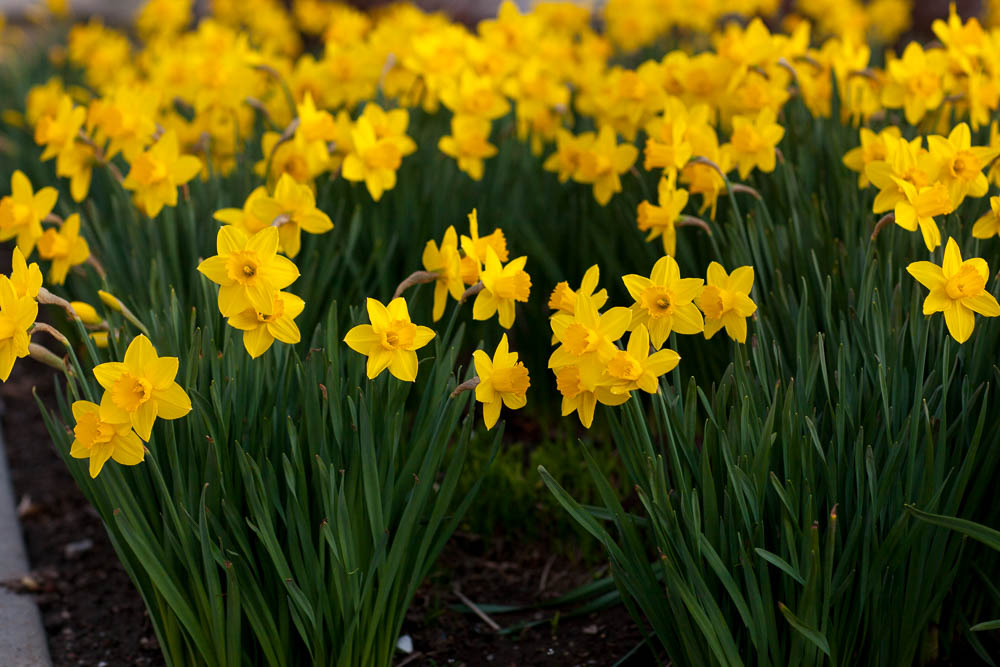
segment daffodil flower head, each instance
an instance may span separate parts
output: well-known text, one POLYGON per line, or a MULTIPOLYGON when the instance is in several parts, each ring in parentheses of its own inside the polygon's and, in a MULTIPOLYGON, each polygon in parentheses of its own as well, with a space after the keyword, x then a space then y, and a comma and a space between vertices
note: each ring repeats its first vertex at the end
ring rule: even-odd
POLYGON ((974 225, 972 231, 973 238, 985 239, 1000 235, 1000 196, 994 196, 990 198, 991 210, 986 213, 977 220, 974 225))
POLYGON ((939 135, 932 135, 927 138, 928 150, 941 163, 940 178, 947 185, 952 200, 953 208, 957 208, 966 196, 983 197, 988 191, 988 180, 982 170, 996 157, 1000 150, 989 146, 972 146, 969 126, 965 123, 960 123, 954 127, 947 138, 939 135))
POLYGON ((178 139, 175 130, 168 130, 147 150, 137 155, 131 164, 130 169, 122 184, 127 189, 134 191, 136 205, 150 218, 155 217, 165 205, 177 206, 177 187, 188 182, 198 174, 202 167, 201 161, 197 157, 180 154, 178 139))
POLYGON ((515 302, 526 302, 529 297, 531 285, 530 275, 524 270, 527 258, 523 256, 511 261, 503 267, 493 247, 487 247, 485 265, 479 276, 484 288, 477 296, 473 309, 474 320, 488 320, 494 313, 499 313, 499 324, 508 330, 515 320, 515 302))
POLYGON ((123 362, 108 362, 96 366, 93 371, 98 383, 106 390, 100 404, 109 422, 116 423, 130 423, 143 441, 148 441, 156 418, 177 419, 187 414, 192 408, 190 398, 175 380, 179 363, 177 357, 159 357, 153 345, 145 335, 139 335, 128 345, 123 362))
POLYGON ((123 465, 136 465, 144 459, 145 450, 142 441, 134 431, 130 421, 115 421, 116 413, 108 407, 103 407, 88 401, 81 400, 73 402, 72 411, 76 423, 73 430, 74 436, 70 451, 71 456, 78 459, 89 458, 89 475, 95 479, 110 458, 123 465))
POLYGON ((932 252, 941 242, 939 227, 935 221, 934 216, 947 214, 954 210, 953 200, 946 185, 940 182, 918 188, 909 182, 893 177, 905 197, 896 203, 894 211, 894 218, 897 225, 909 231, 920 230, 927 249, 932 252))
POLYGON ((483 418, 488 431, 496 424, 502 405, 512 409, 521 409, 526 403, 526 392, 530 385, 530 377, 527 369, 518 359, 518 353, 509 351, 507 335, 503 334, 492 359, 482 350, 476 350, 473 354, 476 371, 480 381, 475 390, 476 400, 483 403, 483 418))
POLYGON ((660 349, 672 331, 682 334, 695 334, 704 331, 704 323, 701 313, 692 301, 700 295, 703 288, 703 280, 699 278, 681 278, 678 265, 672 256, 666 255, 656 262, 649 278, 630 273, 622 278, 626 288, 633 299, 631 329, 644 325, 648 328, 653 347, 660 349))
POLYGON ((344 339, 351 349, 368 357, 366 372, 369 379, 374 379, 387 368, 392 375, 401 380, 411 382, 416 378, 418 363, 416 351, 429 343, 436 334, 432 329, 414 324, 410 318, 406 302, 402 297, 396 297, 387 306, 372 298, 367 299, 367 310, 371 324, 357 325, 348 332, 344 339))
POLYGON ((492 247, 500 262, 508 262, 509 256, 506 241, 503 231, 499 228, 484 236, 479 236, 477 210, 473 209, 468 215, 470 235, 461 235, 461 247, 464 254, 461 260, 461 269, 463 284, 472 285, 478 282, 481 266, 485 261, 487 248, 492 247))
POLYGON ((676 249, 676 221, 689 200, 689 193, 685 190, 676 188, 676 172, 671 172, 660 179, 658 186, 658 205, 654 205, 647 201, 641 202, 637 208, 637 224, 640 231, 649 232, 646 241, 650 241, 661 236, 665 254, 673 256, 676 249))
POLYGON ((627 401, 630 397, 629 392, 615 393, 611 389, 614 383, 613 379, 605 373, 605 367, 594 354, 581 359, 579 363, 563 366, 554 370, 557 382, 557 388, 562 395, 561 412, 563 417, 576 412, 581 423, 586 429, 591 427, 597 402, 614 407, 627 401))
POLYGON ((648 393, 656 393, 658 389, 658 378, 676 367, 680 360, 680 355, 673 350, 663 349, 650 354, 650 347, 648 329, 643 325, 639 325, 630 335, 626 350, 617 350, 606 364, 606 372, 615 382, 610 388, 611 392, 617 394, 627 393, 637 388, 648 393))
POLYGON ((573 314, 557 313, 551 319, 551 326, 556 339, 562 344, 551 354, 548 367, 553 368, 579 363, 581 357, 592 355, 597 357, 600 362, 606 361, 615 351, 614 343, 626 332, 632 319, 632 313, 628 308, 622 307, 611 308, 603 314, 599 313, 592 296, 580 293, 576 297, 576 302, 573 314))
POLYGON ((437 322, 443 315, 448 295, 457 300, 461 298, 464 288, 461 272, 461 258, 458 247, 458 235, 453 226, 449 226, 445 233, 440 248, 434 240, 429 240, 425 246, 422 256, 422 263, 426 271, 436 273, 432 320, 437 322))
POLYGON ((594 293, 599 283, 599 267, 595 264, 586 271, 581 281, 579 289, 575 291, 570 288, 568 282, 562 281, 557 284, 550 296, 548 304, 550 308, 570 315, 574 314, 578 294, 583 294, 590 298, 593 304, 598 310, 604 306, 608 298, 607 292, 604 288, 594 293))
POLYGON ((753 286, 754 274, 753 267, 745 266, 733 270, 732 274, 727 274, 721 264, 713 261, 709 265, 707 271, 707 283, 697 300, 697 304, 705 315, 705 324, 704 335, 707 340, 724 327, 728 336, 739 343, 745 343, 747 333, 746 318, 756 312, 757 306, 748 295, 753 286))
POLYGON ((776 160, 776 146, 784 135, 784 129, 776 121, 776 115, 773 109, 765 107, 754 117, 737 116, 733 118, 733 131, 728 145, 730 154, 734 159, 741 179, 746 179, 755 167, 766 173, 774 171, 776 160))
POLYGON ((282 173, 272 196, 259 196, 254 200, 251 210, 252 216, 258 220, 277 227, 281 250, 290 258, 294 258, 299 252, 301 245, 301 231, 317 234, 325 233, 333 228, 333 224, 328 215, 316 207, 314 192, 309 185, 300 183, 287 173, 282 173))
POLYGON ((41 271, 37 263, 32 262, 29 266, 26 262, 25 257, 20 248, 15 246, 12 252, 12 269, 10 280, 16 295, 20 297, 26 296, 36 298, 43 282, 41 271))
POLYGON ((27 176, 19 170, 15 170, 11 178, 11 195, 0 198, 0 242, 16 237, 16 243, 26 257, 30 256, 37 240, 42 234, 41 221, 50 214, 56 203, 58 195, 54 187, 44 187, 35 192, 27 176))
POLYGON ((288 344, 297 344, 301 338, 300 331, 293 320, 304 310, 305 302, 297 295, 278 291, 274 297, 274 304, 269 315, 249 308, 228 318, 228 324, 242 331, 244 347, 253 359, 261 356, 273 343, 276 339, 288 344))
POLYGON ((90 257, 89 247, 86 240, 80 236, 80 214, 74 213, 67 218, 58 230, 52 228, 46 229, 38 241, 38 247, 41 258, 51 260, 49 279, 53 284, 62 285, 70 268, 83 263, 90 257))
POLYGON ((32 296, 18 295, 10 279, 6 276, 0 274, 0 381, 6 382, 11 372, 15 359, 28 355, 30 339, 29 329, 37 318, 38 304, 32 296))
POLYGON ((278 231, 275 227, 267 227, 251 236, 234 226, 223 226, 217 234, 217 255, 206 259, 199 264, 198 270, 212 281, 220 285, 218 300, 220 311, 224 317, 231 317, 249 309, 266 314, 271 314, 277 292, 291 284, 299 275, 298 269, 291 260, 276 254, 279 240, 278 231))
POLYGON ((945 250, 943 264, 939 266, 927 261, 912 262, 906 269, 917 281, 930 290, 923 304, 923 315, 929 315, 943 311, 949 333, 959 343, 965 342, 972 334, 975 322, 974 312, 989 318, 1000 315, 1000 304, 985 288, 990 269, 983 258, 972 258, 963 261, 959 247, 953 238, 949 238, 945 250))

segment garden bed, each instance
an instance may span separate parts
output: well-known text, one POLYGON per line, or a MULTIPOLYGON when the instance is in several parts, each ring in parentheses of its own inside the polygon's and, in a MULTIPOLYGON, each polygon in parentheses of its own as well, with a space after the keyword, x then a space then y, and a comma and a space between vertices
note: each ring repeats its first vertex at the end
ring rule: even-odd
MULTIPOLYGON (((27 359, 0 389, 4 405, 3 431, 34 582, 11 582, 16 590, 35 595, 42 613, 53 665, 164 665, 164 661, 142 600, 115 554, 97 512, 87 503, 52 445, 31 393, 33 386, 47 404, 53 404, 52 370, 27 359)), ((555 598, 593 579, 594 569, 561 553, 550 553, 552 545, 540 542, 534 544, 465 532, 455 534, 407 615, 404 631, 413 639, 414 654, 401 654, 396 664, 609 665, 631 652, 643 637, 622 605, 576 618, 558 619, 502 637, 474 614, 456 609, 461 603, 453 588, 475 602, 532 603, 555 598)), ((504 628, 553 615, 537 611, 496 617, 504 628)), ((637 651, 625 665, 657 664, 649 651, 637 651)))

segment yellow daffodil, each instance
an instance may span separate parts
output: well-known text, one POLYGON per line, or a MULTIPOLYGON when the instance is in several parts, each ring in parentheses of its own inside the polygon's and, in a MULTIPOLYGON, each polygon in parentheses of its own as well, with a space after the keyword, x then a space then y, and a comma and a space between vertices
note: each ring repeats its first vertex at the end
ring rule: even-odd
POLYGON ((198 271, 220 286, 218 302, 222 316, 231 317, 250 309, 267 315, 271 314, 276 294, 296 280, 300 272, 291 260, 276 254, 278 243, 278 230, 274 227, 267 227, 252 236, 248 236, 241 230, 231 225, 220 228, 217 237, 217 255, 206 259, 199 264, 198 271))
POLYGON ((972 146, 969 126, 965 123, 961 123, 954 127, 947 138, 937 135, 927 136, 928 150, 941 164, 939 178, 947 185, 952 200, 953 208, 957 208, 966 196, 981 197, 988 191, 988 181, 983 169, 1000 153, 1000 149, 984 146, 972 146))
POLYGON ((455 83, 441 91, 440 96, 442 103, 457 116, 473 116, 488 120, 493 120, 508 114, 510 106, 506 98, 499 92, 499 87, 490 76, 480 76, 470 69, 466 69, 455 83))
POLYGON ((484 168, 484 160, 497 154, 498 150, 493 144, 489 143, 491 124, 488 119, 472 116, 454 116, 451 121, 451 135, 442 136, 437 144, 440 150, 457 161, 459 168, 474 180, 478 181, 482 179, 484 168))
POLYGON ((527 258, 523 256, 513 260, 503 267, 493 247, 487 247, 485 264, 479 276, 484 288, 476 297, 473 309, 473 320, 486 320, 499 312, 499 323, 503 328, 510 329, 515 319, 515 302, 528 302, 531 284, 530 276, 524 269, 527 258))
POLYGON ((593 143, 595 136, 593 132, 586 132, 576 136, 561 127, 556 134, 556 151, 546 159, 543 165, 545 170, 557 173, 559 182, 563 184, 576 174, 580 168, 583 155, 593 143))
POLYGON ((729 337, 740 343, 745 343, 747 331, 746 318, 756 312, 757 306, 749 296, 754 280, 754 269, 749 266, 737 267, 731 274, 727 274, 721 264, 713 261, 708 266, 706 284, 697 300, 697 305, 705 315, 704 334, 706 339, 710 338, 724 326, 729 337))
POLYGON ((18 358, 27 356, 30 337, 28 330, 34 324, 38 309, 37 303, 32 296, 19 296, 9 278, 0 273, 0 381, 6 382, 11 372, 14 362, 18 358))
POLYGON ((194 178, 202 168, 201 160, 193 156, 180 154, 177 134, 172 130, 168 130, 147 150, 136 156, 127 175, 122 184, 125 188, 133 191, 136 204, 146 215, 152 218, 159 214, 164 205, 177 206, 177 188, 194 178))
POLYGON ((374 200, 379 201, 384 191, 394 188, 396 181, 396 172, 399 168, 403 157, 415 150, 415 144, 405 133, 408 122, 408 113, 400 108, 386 113, 376 105, 369 103, 351 131, 352 151, 345 157, 342 167, 343 177, 351 181, 363 181, 374 200))
POLYGON ((873 162, 886 160, 888 156, 888 150, 885 138, 889 137, 898 140, 900 136, 900 129, 895 126, 889 126, 877 134, 867 128, 860 128, 860 146, 850 150, 842 157, 843 164, 850 169, 858 173, 858 188, 864 188, 868 186, 869 180, 865 172, 867 165, 873 162))
POLYGON ((882 93, 882 101, 885 106, 891 108, 903 108, 907 122, 914 125, 918 123, 929 110, 936 109, 943 101, 945 90, 943 85, 942 76, 945 70, 942 58, 943 50, 929 48, 926 52, 918 42, 914 41, 908 44, 901 57, 890 61, 886 69, 886 83, 882 93))
POLYGON ((581 183, 592 184, 595 198, 602 207, 609 202, 613 194, 621 191, 620 175, 632 167, 638 155, 638 150, 634 145, 627 143, 619 145, 613 129, 605 124, 601 129, 593 143, 581 154, 579 166, 574 178, 581 183))
POLYGON ((213 215, 214 219, 224 223, 238 227, 247 234, 251 235, 271 225, 274 220, 263 220, 257 217, 253 212, 256 201, 269 196, 266 186, 255 187, 247 197, 242 208, 226 208, 216 211, 213 215))
POLYGON ((894 211, 895 223, 908 231, 915 231, 919 228, 928 251, 933 251, 941 242, 939 228, 933 217, 946 214, 954 210, 953 201, 946 186, 941 181, 928 186, 917 188, 912 183, 893 177, 904 194, 905 198, 896 203, 894 211))
POLYGON ((270 314, 265 314, 250 308, 229 317, 227 321, 230 326, 243 331, 243 342, 245 348, 252 358, 257 358, 270 348, 275 339, 288 344, 297 344, 301 338, 300 332, 294 320, 304 310, 305 302, 298 296, 284 292, 277 292, 274 297, 274 302, 270 314))
POLYGON ((461 274, 461 260, 458 248, 458 235, 453 226, 449 226, 445 233, 440 248, 434 240, 427 241, 422 256, 422 263, 425 270, 436 274, 432 318, 436 323, 443 315, 449 293, 456 300, 460 299, 464 290, 464 285, 461 274))
POLYGON ((958 343, 963 343, 971 336, 974 326, 974 312, 989 318, 1000 315, 1000 304, 985 288, 990 269, 983 258, 972 258, 963 261, 959 247, 953 238, 949 238, 945 248, 943 264, 939 266, 927 261, 912 262, 906 269, 917 281, 930 290, 923 304, 924 316, 943 311, 949 333, 958 343))
POLYGON ((500 262, 507 262, 509 257, 506 241, 503 231, 498 228, 488 235, 479 236, 477 210, 473 209, 468 215, 470 234, 461 236, 461 247, 464 255, 461 259, 461 274, 463 282, 467 285, 473 285, 479 281, 481 266, 485 261, 487 248, 492 247, 500 262))
POLYGON ((650 347, 648 330, 644 325, 640 325, 630 335, 626 350, 617 350, 606 363, 606 373, 616 381, 610 388, 612 393, 621 394, 637 389, 650 393, 656 393, 658 389, 658 381, 659 377, 674 369, 680 361, 680 356, 676 351, 665 349, 650 354, 650 347))
POLYGON ((136 465, 144 459, 145 450, 142 441, 134 431, 130 420, 114 421, 118 415, 115 411, 81 399, 72 403, 72 412, 76 423, 73 431, 74 439, 71 445, 70 456, 79 459, 89 459, 89 475, 95 479, 110 458, 122 465, 136 465))
POLYGON ((178 369, 178 357, 159 357, 153 345, 145 335, 140 334, 128 345, 123 362, 108 362, 96 366, 93 371, 98 383, 106 390, 101 401, 102 412, 111 423, 130 423, 142 440, 148 441, 151 435, 151 429, 157 417, 170 420, 184 417, 192 408, 190 398, 175 380, 178 369))
POLYGON ((492 359, 482 350, 477 350, 473 353, 475 368, 480 381, 475 390, 476 401, 483 403, 483 418, 488 431, 493 428, 499 417, 501 405, 513 410, 522 408, 526 403, 526 392, 530 385, 530 379, 528 371, 524 364, 518 361, 518 353, 509 351, 507 335, 503 334, 492 359))
POLYGON ((672 331, 682 334, 695 334, 704 331, 704 323, 701 313, 693 302, 701 293, 704 281, 699 278, 681 278, 679 268, 673 257, 668 255, 655 262, 649 278, 634 274, 624 276, 623 281, 630 295, 635 301, 631 308, 632 312, 631 330, 643 324, 648 328, 653 347, 660 349, 672 331))
POLYGON ((35 127, 34 139, 36 143, 46 147, 40 158, 43 162, 55 157, 69 145, 75 142, 78 133, 83 125, 86 115, 86 108, 74 105, 70 95, 64 95, 60 100, 56 114, 43 116, 35 127))
POLYGON ((599 282, 599 267, 595 264, 586 271, 581 281, 579 289, 574 291, 567 281, 562 281, 557 284, 550 296, 548 306, 552 309, 570 315, 574 315, 578 293, 582 294, 589 298, 594 307, 598 310, 604 306, 608 298, 607 290, 603 289, 595 292, 599 282))
POLYGON ((90 257, 89 247, 86 240, 79 235, 80 225, 80 215, 75 213, 67 218, 58 230, 49 227, 38 240, 38 247, 41 257, 52 262, 49 271, 49 281, 57 285, 62 285, 70 268, 83 263, 90 257))
POLYGON ((632 315, 629 309, 624 307, 615 307, 602 314, 598 310, 592 297, 578 293, 573 315, 558 313, 552 316, 550 323, 554 334, 560 345, 551 355, 549 361, 549 369, 579 363, 582 357, 594 356, 603 364, 615 351, 615 343, 627 330, 632 319, 632 315))
POLYGON ((26 256, 30 256, 37 240, 42 234, 41 220, 47 217, 54 207, 58 196, 54 187, 44 187, 35 192, 27 176, 19 170, 15 170, 11 178, 12 194, 0 199, 0 242, 16 237, 17 245, 26 256))
POLYGON ((19 297, 27 296, 35 299, 42 285, 42 274, 37 263, 33 262, 28 266, 24 256, 19 247, 15 246, 12 252, 12 270, 10 278, 15 294, 19 297))
POLYGON ((597 402, 611 406, 621 405, 631 397, 629 393, 616 393, 611 390, 613 384, 612 379, 605 373, 603 365, 595 356, 583 358, 580 363, 565 366, 555 369, 557 388, 562 395, 561 412, 563 417, 576 412, 581 423, 586 429, 591 427, 597 402))
POLYGON ((58 154, 56 164, 56 172, 58 176, 70 178, 70 192, 74 201, 81 202, 86 198, 90 188, 94 166, 97 162, 97 157, 93 146, 79 142, 73 142, 66 145, 58 154))
POLYGON ((990 198, 990 202, 991 210, 986 213, 977 220, 974 225, 972 231, 973 238, 985 239, 1000 235, 1000 196, 995 196, 990 198))
POLYGON ((348 332, 344 339, 351 349, 368 357, 366 371, 369 379, 374 379, 387 368, 392 375, 400 380, 412 382, 416 377, 418 364, 416 350, 422 348, 436 336, 435 332, 428 327, 416 325, 410 319, 406 302, 401 296, 392 300, 387 306, 372 298, 367 299, 367 310, 371 324, 357 325, 348 332))
POLYGON ((251 210, 253 217, 258 220, 277 227, 281 249, 288 257, 293 258, 298 254, 301 246, 301 232, 305 231, 314 234, 320 234, 331 230, 334 226, 328 215, 316 207, 315 196, 311 187, 298 182, 286 172, 280 178, 272 196, 259 196, 254 200, 251 210))
POLYGON ((762 108, 756 117, 735 116, 732 120, 733 130, 728 146, 729 152, 735 162, 741 179, 746 179, 754 168, 770 174, 774 169, 776 162, 776 147, 784 135, 784 128, 776 123, 776 113, 770 108, 762 108))
POLYGON ((676 172, 670 172, 660 179, 658 186, 658 205, 646 201, 640 202, 637 208, 637 224, 640 231, 648 232, 646 240, 651 241, 657 237, 661 237, 665 254, 673 256, 676 250, 676 221, 689 200, 689 193, 685 190, 676 188, 676 172))

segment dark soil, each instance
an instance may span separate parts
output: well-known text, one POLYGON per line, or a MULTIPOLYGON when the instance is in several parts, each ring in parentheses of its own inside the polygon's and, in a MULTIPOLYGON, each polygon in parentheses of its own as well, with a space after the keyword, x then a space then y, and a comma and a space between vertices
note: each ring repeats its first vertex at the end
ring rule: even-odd
MULTIPOLYGON (((52 445, 30 390, 34 387, 45 402, 53 405, 53 371, 28 359, 19 359, 8 382, 0 385, 5 442, 32 572, 28 579, 7 584, 28 594, 34 594, 40 606, 54 666, 121 666, 164 665, 155 635, 141 598, 116 558, 98 514, 87 503, 52 445)), ((500 635, 475 614, 454 609, 462 603, 454 588, 475 603, 519 604, 557 597, 594 578, 593 568, 561 556, 549 556, 546 545, 509 542, 461 534, 452 539, 429 581, 422 587, 407 617, 403 632, 413 639, 414 654, 401 654, 396 665, 612 665, 638 645, 643 637, 622 606, 571 619, 564 617, 509 635, 500 635)), ((536 611, 494 617, 502 628, 552 615, 536 611)), ((636 667, 658 663, 645 647, 624 663, 636 667)))

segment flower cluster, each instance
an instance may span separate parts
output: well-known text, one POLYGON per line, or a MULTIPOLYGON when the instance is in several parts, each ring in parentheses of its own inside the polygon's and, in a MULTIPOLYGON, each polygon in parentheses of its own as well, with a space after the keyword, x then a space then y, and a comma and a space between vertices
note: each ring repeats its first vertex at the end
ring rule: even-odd
POLYGON ((756 305, 749 296, 753 283, 753 269, 747 266, 735 269, 730 275, 715 261, 708 266, 707 283, 699 278, 681 278, 678 265, 672 256, 667 255, 657 261, 648 277, 632 274, 623 277, 623 282, 634 302, 631 307, 616 307, 600 312, 607 299, 605 290, 594 293, 599 277, 597 266, 590 268, 575 293, 565 282, 556 286, 549 303, 556 311, 550 318, 556 346, 549 360, 549 368, 553 370, 562 399, 563 416, 576 412, 585 427, 590 428, 597 403, 614 406, 626 402, 634 389, 654 393, 658 390, 658 378, 676 367, 681 357, 674 351, 663 347, 672 332, 686 335, 702 333, 707 340, 724 327, 730 337, 743 344, 746 338, 746 319, 756 311, 756 305), (619 343, 627 330, 631 332, 624 350, 619 343))

